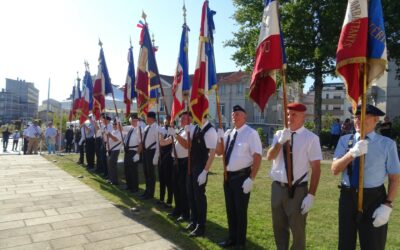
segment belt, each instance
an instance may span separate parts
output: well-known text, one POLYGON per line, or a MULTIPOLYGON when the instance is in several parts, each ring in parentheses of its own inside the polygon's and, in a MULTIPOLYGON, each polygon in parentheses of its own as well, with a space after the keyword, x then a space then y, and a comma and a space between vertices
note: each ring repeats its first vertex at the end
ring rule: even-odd
POLYGON ((236 171, 227 171, 228 178, 229 177, 231 177, 241 175, 250 174, 251 170, 251 167, 246 167, 248 168, 244 168, 236 171))
MULTIPOLYGON (((308 182, 306 181, 305 182, 297 183, 299 184, 291 185, 297 187, 308 186, 308 182)), ((288 187, 288 183, 287 183, 276 181, 273 182, 276 183, 282 187, 288 187)))
MULTIPOLYGON (((338 185, 338 189, 339 188, 342 190, 347 191, 358 192, 358 188, 354 188, 343 184, 339 184, 341 185, 338 185)), ((385 189, 384 185, 383 184, 377 187, 369 188, 363 188, 363 191, 366 192, 371 192, 383 190, 385 189)))

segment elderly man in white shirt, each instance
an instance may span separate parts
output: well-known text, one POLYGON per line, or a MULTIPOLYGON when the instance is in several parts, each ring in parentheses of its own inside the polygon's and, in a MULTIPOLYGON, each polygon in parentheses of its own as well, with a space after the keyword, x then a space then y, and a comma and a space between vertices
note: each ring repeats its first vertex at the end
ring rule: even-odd
POLYGON ((253 185, 254 180, 256 176, 261 163, 262 155, 262 145, 259 135, 256 130, 250 127, 246 124, 246 111, 239 105, 234 105, 231 116, 234 128, 229 130, 224 133, 222 129, 218 129, 218 143, 216 151, 217 155, 225 154, 225 164, 227 171, 226 179, 224 182, 224 190, 229 232, 229 236, 225 241, 218 243, 223 248, 235 246, 235 249, 244 249, 246 242, 247 216, 247 212, 250 195, 253 185))
POLYGON ((39 126, 37 121, 33 121, 33 124, 29 126, 29 127, 26 134, 29 139, 28 140, 28 146, 27 153, 29 154, 33 154, 31 153, 37 154, 38 152, 39 140, 41 136, 42 132, 39 126))
POLYGON ((273 227, 276 245, 277 249, 289 249, 289 227, 292 234, 293 241, 291 249, 306 249, 306 235, 305 231, 307 215, 313 204, 319 181, 320 175, 320 162, 322 159, 322 155, 319 137, 304 127, 306 106, 300 103, 291 103, 287 105, 288 113, 288 128, 276 132, 272 145, 267 154, 267 160, 273 160, 270 176, 273 180, 271 191, 271 200, 273 227), (288 152, 291 159, 292 171, 288 171, 287 157, 285 157, 288 152), (289 141, 290 143, 290 153, 285 150, 284 144, 289 141), (289 188, 288 179, 292 180, 292 187, 289 188), (309 178, 309 170, 311 167, 311 178, 309 178), (291 172, 292 176, 287 175, 291 172), (310 186, 307 185, 310 180, 310 186))

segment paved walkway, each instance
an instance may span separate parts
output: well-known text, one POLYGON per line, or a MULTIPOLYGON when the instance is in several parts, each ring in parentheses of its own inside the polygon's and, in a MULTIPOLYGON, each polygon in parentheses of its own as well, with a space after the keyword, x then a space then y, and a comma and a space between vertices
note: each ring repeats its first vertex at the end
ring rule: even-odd
POLYGON ((154 231, 135 221, 122 211, 114 206, 93 190, 40 156, 36 155, 27 156, 9 155, 1 154, 0 159, 0 249, 92 249, 96 250, 103 249, 178 249, 174 244, 162 238, 154 231))

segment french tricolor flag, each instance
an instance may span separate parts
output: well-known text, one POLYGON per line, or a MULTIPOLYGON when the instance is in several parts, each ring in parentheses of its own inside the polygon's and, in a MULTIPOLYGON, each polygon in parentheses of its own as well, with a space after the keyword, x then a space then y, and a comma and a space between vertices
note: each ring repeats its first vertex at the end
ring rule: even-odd
POLYGON ((349 0, 348 3, 345 18, 338 45, 336 56, 336 72, 343 80, 347 87, 347 93, 351 100, 353 107, 357 106, 359 98, 362 94, 363 78, 363 67, 367 60, 367 47, 368 25, 368 0, 349 0))
POLYGON ((269 98, 276 90, 276 75, 277 71, 282 69, 286 63, 286 57, 282 34, 280 27, 278 12, 278 2, 274 0, 265 0, 265 4, 261 26, 259 39, 256 54, 255 63, 252 75, 249 97, 257 104, 262 111, 263 111, 269 98))

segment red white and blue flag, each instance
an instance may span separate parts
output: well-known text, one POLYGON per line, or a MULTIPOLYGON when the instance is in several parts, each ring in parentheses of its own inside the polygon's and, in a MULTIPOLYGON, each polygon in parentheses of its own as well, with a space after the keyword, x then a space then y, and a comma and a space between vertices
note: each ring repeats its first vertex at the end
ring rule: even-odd
POLYGON ((344 22, 343 24, 336 54, 336 72, 343 80, 347 88, 347 94, 354 108, 357 106, 360 95, 361 96, 363 88, 363 67, 366 62, 367 52, 368 20, 368 0, 349 0, 348 3, 344 22))
POLYGON ((135 83, 135 74, 134 67, 133 50, 132 46, 130 46, 128 54, 128 68, 125 85, 124 90, 124 102, 126 105, 126 117, 128 117, 130 113, 131 104, 133 99, 136 98, 135 83))
POLYGON ((380 77, 384 72, 387 66, 387 59, 386 38, 381 0, 370 0, 368 10, 368 49, 367 60, 369 68, 368 69, 368 75, 367 82, 370 83, 374 80, 380 77))
POLYGON ((143 24, 141 21, 137 26, 141 28, 140 43, 141 46, 138 61, 137 73, 136 82, 137 102, 139 115, 147 115, 148 110, 153 106, 156 101, 158 97, 158 90, 160 86, 160 78, 156 61, 155 56, 155 49, 152 44, 147 24, 143 24))
POLYGON ((213 18, 213 16, 217 13, 208 7, 208 1, 206 0, 203 4, 201 18, 201 24, 199 41, 197 62, 192 85, 190 104, 190 108, 194 119, 197 124, 202 124, 203 118, 209 113, 208 106, 209 108, 208 94, 209 90, 216 88, 217 80, 216 74, 213 41, 213 33, 215 29, 213 18))
MULTIPOLYGON (((105 109, 105 96, 113 92, 112 87, 107 67, 103 50, 102 46, 100 52, 99 59, 98 72, 94 83, 93 90, 93 95, 94 99, 93 106, 93 113, 95 116, 98 121, 99 121, 101 112, 105 109)), ((100 45, 101 46, 101 42, 100 45)))
POLYGON ((179 54, 178 61, 173 84, 172 89, 173 99, 171 115, 171 122, 184 111, 185 107, 185 96, 187 96, 190 88, 189 80, 188 67, 188 35, 189 29, 185 22, 183 27, 180 44, 179 54))
POLYGON ((270 96, 276 92, 276 73, 286 65, 286 56, 280 24, 278 12, 278 2, 274 0, 265 0, 264 3, 265 4, 258 43, 256 54, 255 63, 252 75, 249 96, 259 107, 263 112, 270 96))
POLYGON ((93 108, 93 87, 92 78, 90 73, 89 70, 86 70, 85 73, 83 80, 83 85, 82 96, 80 100, 80 106, 79 104, 80 114, 80 124, 82 125, 87 119, 89 115, 89 113, 93 108))

